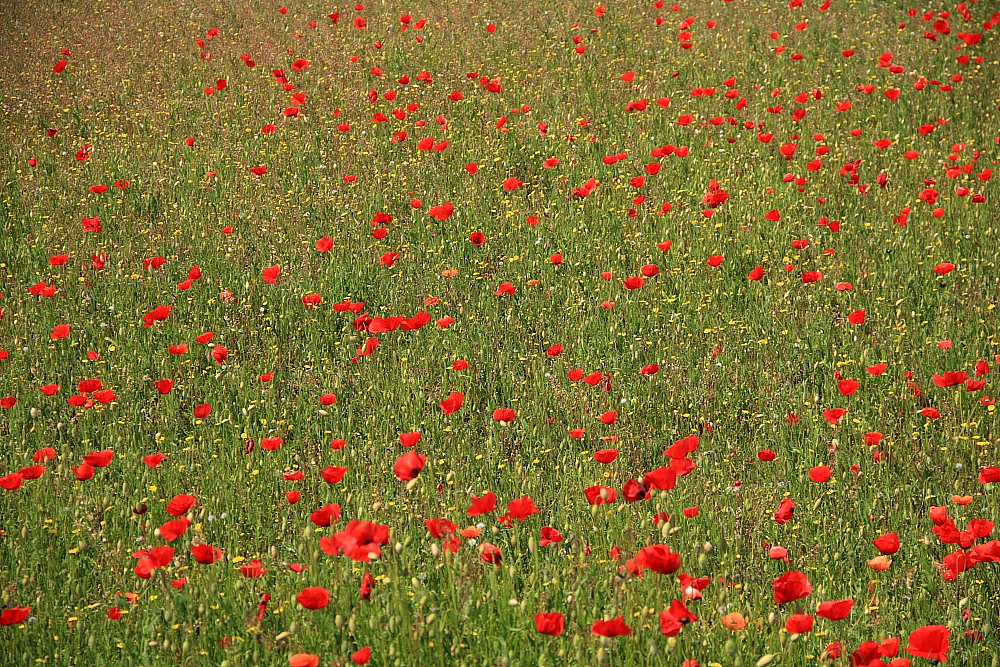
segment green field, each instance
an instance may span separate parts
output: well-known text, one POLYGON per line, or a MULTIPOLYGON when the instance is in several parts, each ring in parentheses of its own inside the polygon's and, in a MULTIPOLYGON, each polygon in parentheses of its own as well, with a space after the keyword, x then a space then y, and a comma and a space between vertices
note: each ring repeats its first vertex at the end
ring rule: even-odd
POLYGON ((0 237, 0 664, 73 666, 456 665, 464 667, 846 665, 1000 665, 1000 534, 992 530, 1000 504, 1000 438, 993 385, 998 369, 1000 92, 1000 4, 988 1, 922 6, 863 0, 518 3, 489 0, 342 5, 175 1, 24 0, 3 11, 0 237))

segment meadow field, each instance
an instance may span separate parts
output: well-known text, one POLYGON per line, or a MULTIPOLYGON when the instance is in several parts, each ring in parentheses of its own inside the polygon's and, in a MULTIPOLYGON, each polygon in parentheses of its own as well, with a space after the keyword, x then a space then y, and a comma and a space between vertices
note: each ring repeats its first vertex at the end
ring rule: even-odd
POLYGON ((3 11, 0 227, 0 664, 68 667, 442 665, 467 667, 678 666, 1000 667, 1000 432, 997 415, 1000 181, 1000 4, 847 0, 699 0, 394 2, 347 4, 173 0, 23 0, 3 11))

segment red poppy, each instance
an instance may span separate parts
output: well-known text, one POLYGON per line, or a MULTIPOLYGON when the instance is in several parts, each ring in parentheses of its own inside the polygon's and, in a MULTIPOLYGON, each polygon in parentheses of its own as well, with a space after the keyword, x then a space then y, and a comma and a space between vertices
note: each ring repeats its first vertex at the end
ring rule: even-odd
POLYGON ((480 498, 472 495, 472 502, 467 511, 467 515, 471 517, 487 513, 492 512, 496 509, 496 495, 492 492, 488 492, 480 498))
POLYGON ((816 483, 824 483, 829 480, 832 474, 832 470, 827 466, 817 466, 810 469, 809 474, 811 480, 816 483))
POLYGON ((776 522, 780 524, 784 524, 790 521, 793 517, 795 506, 794 502, 788 498, 783 498, 779 504, 779 507, 773 516, 776 522))
POLYGON ((779 577, 773 581, 774 597, 774 601, 778 604, 785 604, 808 596, 812 591, 812 586, 805 574, 798 571, 789 571, 779 577))
POLYGON ((492 420, 502 423, 512 423, 517 417, 516 412, 509 408, 499 408, 493 412, 492 420))
POLYGON ((610 464, 617 458, 619 453, 617 449, 605 449, 594 452, 594 459, 598 462, 604 464, 610 464))
POLYGON ((479 545, 480 558, 485 562, 490 563, 496 566, 500 565, 502 561, 502 552, 498 547, 488 542, 485 542, 479 545))
POLYGON ((254 559, 245 565, 239 568, 239 572, 246 578, 258 578, 268 571, 267 569, 263 568, 262 564, 258 559, 254 559))
POLYGON ((634 276, 626 279, 623 283, 624 288, 630 290, 640 289, 644 286, 645 280, 642 276, 634 276))
POLYGON ((400 434, 399 439, 402 446, 407 447, 415 446, 421 440, 422 434, 418 432, 410 432, 406 433, 400 434))
POLYGON ((309 587, 302 590, 296 598, 300 605, 307 609, 314 610, 322 609, 329 604, 330 596, 329 592, 324 587, 309 587))
POLYGON ((882 555, 891 555, 899 551, 901 544, 897 533, 886 533, 875 539, 872 543, 879 551, 882 555))
POLYGON ((509 518, 515 518, 522 522, 529 516, 540 512, 536 506, 532 498, 527 496, 510 501, 507 506, 509 518))
POLYGON ((445 415, 449 415, 458 411, 462 406, 465 398, 463 393, 459 392, 451 392, 447 398, 439 404, 442 411, 445 415))
POLYGON ((187 494, 179 494, 172 499, 166 506, 167 513, 175 517, 179 517, 185 514, 195 505, 196 501, 195 497, 187 494))
POLYGON ((848 617, 854 605, 854 599, 841 600, 824 602, 819 605, 817 611, 817 615, 832 621, 836 621, 843 620, 848 617))
POLYGON ((371 651, 370 647, 366 646, 351 654, 351 659, 355 664, 362 665, 366 664, 369 662, 371 655, 371 651))
POLYGON ((617 492, 612 488, 596 485, 585 489, 585 497, 590 505, 599 505, 607 503, 614 503, 617 497, 617 492))
POLYGON ((83 457, 85 463, 94 467, 105 467, 109 465, 114 456, 113 450, 104 450, 99 452, 93 452, 83 457))
POLYGON ((205 544, 191 546, 190 550, 196 561, 202 564, 211 564, 222 558, 223 554, 222 550, 205 544))
POLYGON ((394 465, 393 470, 397 478, 402 481, 409 481, 415 479, 419 474, 426 463, 427 457, 419 455, 415 450, 411 450, 398 458, 394 465))
POLYGON ((321 475, 325 482, 332 484, 339 483, 344 477, 349 469, 346 467, 329 466, 321 471, 321 475))
POLYGON ((681 560, 679 554, 673 553, 668 545, 652 545, 640 549, 635 558, 636 565, 652 570, 661 574, 671 574, 679 569, 681 564, 681 560))
POLYGON ((947 660, 946 654, 949 648, 950 631, 946 625, 931 625, 919 628, 910 634, 908 646, 903 649, 915 657, 922 657, 943 662, 947 660))
POLYGON ((269 438, 262 438, 261 443, 262 449, 269 451, 275 451, 280 448, 284 441, 281 437, 271 437, 269 438))
POLYGON ((557 612, 545 613, 538 612, 534 615, 536 629, 539 633, 552 636, 559 636, 563 634, 565 621, 563 614, 557 612))
POLYGON ((805 614, 796 614, 791 616, 786 620, 785 629, 792 634, 803 634, 811 631, 816 620, 811 615, 805 614))
POLYGON ((597 621, 591 627, 591 633, 597 636, 610 637, 632 635, 632 630, 623 620, 623 614, 609 621, 597 621))
POLYGON ((0 614, 0 626, 4 626, 21 624, 27 619, 32 607, 28 606, 29 607, 16 607, 5 609, 0 614))
POLYGON ((541 528, 539 545, 543 547, 558 543, 563 541, 563 536, 554 528, 546 526, 546 527, 541 528))
MULTIPOLYGON (((676 637, 681 631, 686 624, 697 621, 698 617, 691 612, 684 603, 679 600, 673 600, 670 607, 661 612, 659 619, 661 633, 669 637, 676 637)), ((694 661, 685 661, 684 667, 689 667, 688 663, 694 661)))
POLYGON ((24 479, 22 473, 12 473, 0 478, 0 488, 10 491, 21 488, 24 479))
POLYGON ((339 520, 341 513, 341 509, 339 504, 327 504, 310 515, 310 520, 316 525, 320 527, 328 527, 334 521, 339 520))

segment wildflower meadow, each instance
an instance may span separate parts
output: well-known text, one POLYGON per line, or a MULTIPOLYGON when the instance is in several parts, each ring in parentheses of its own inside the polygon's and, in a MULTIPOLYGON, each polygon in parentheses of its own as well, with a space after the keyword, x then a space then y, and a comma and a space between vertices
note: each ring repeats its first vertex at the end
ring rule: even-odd
POLYGON ((447 665, 462 667, 657 666, 1000 667, 1000 435, 997 412, 1000 198, 994 173, 1000 154, 1000 5, 990 0, 703 0, 380 2, 136 0, 25 0, 5 5, 1 58, 3 134, 0 151, 0 665, 61 667, 447 665))

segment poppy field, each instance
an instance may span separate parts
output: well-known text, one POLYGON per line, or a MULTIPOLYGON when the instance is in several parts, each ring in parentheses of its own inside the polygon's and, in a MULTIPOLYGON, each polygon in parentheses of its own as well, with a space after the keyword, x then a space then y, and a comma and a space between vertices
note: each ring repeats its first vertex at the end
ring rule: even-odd
POLYGON ((1000 6, 985 0, 923 5, 865 0, 667 0, 346 4, 67 0, 11 4, 4 18, 0 239, 0 664, 57 666, 446 665, 481 667, 674 665, 681 667, 1000 665, 999 395, 1000 220, 994 170, 1000 158, 1000 6))

